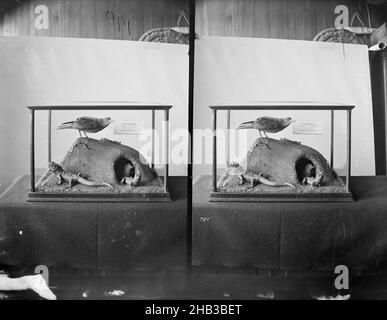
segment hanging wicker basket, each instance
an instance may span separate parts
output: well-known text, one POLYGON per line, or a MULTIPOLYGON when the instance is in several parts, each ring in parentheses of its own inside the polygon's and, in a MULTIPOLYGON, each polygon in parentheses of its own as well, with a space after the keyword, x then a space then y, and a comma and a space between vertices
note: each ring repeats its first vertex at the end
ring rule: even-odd
POLYGON ((364 45, 368 45, 370 40, 370 34, 357 34, 349 31, 345 29, 340 29, 340 30, 333 28, 329 28, 323 30, 316 35, 313 40, 314 41, 332 42, 343 43, 359 44, 364 45))
POLYGON ((168 27, 163 28, 158 28, 152 29, 146 32, 140 37, 139 41, 156 42, 170 43, 181 44, 189 44, 189 27, 178 27, 174 28, 168 27))

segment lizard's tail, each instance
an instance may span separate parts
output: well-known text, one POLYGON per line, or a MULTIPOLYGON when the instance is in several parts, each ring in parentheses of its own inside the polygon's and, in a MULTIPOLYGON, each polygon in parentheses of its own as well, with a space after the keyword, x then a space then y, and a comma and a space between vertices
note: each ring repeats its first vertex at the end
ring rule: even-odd
POLYGON ((103 182, 102 184, 101 182, 101 185, 106 186, 112 189, 113 189, 112 185, 108 184, 110 183, 103 182))
POLYGON ((293 184, 285 182, 284 185, 288 186, 294 189, 295 189, 295 186, 293 184))
POLYGON ((294 188, 296 188, 291 184, 286 182, 284 183, 278 183, 270 180, 264 177, 263 176, 261 172, 258 176, 258 181, 263 184, 268 186, 277 187, 288 186, 294 188))
POLYGON ((77 181, 82 184, 87 186, 94 187, 102 186, 106 186, 110 188, 114 188, 108 183, 104 182, 100 183, 92 181, 90 181, 82 177, 78 176, 78 177, 77 181))

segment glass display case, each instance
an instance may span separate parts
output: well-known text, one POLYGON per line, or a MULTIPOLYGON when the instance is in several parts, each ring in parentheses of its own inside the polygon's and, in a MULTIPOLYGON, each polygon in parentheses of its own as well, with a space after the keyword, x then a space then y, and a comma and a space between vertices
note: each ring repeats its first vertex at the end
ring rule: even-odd
POLYGON ((349 186, 351 173, 351 113, 354 107, 350 105, 330 104, 285 103, 281 104, 269 103, 259 103, 246 105, 218 105, 210 106, 213 117, 213 144, 212 189, 209 201, 240 201, 275 202, 279 201, 290 202, 307 202, 316 201, 320 202, 353 201, 349 186), (287 139, 270 139, 266 133, 276 133, 287 127, 293 120, 289 118, 260 117, 253 121, 242 123, 238 129, 256 129, 260 135, 246 153, 246 169, 238 163, 229 161, 229 138, 231 112, 246 110, 256 115, 256 111, 267 110, 273 111, 280 110, 300 110, 304 112, 325 111, 330 112, 330 161, 328 162, 320 152, 311 147, 298 142, 287 139), (346 167, 345 177, 340 177, 334 169, 335 115, 336 111, 344 111, 346 115, 347 134, 346 139, 346 167), (227 167, 218 180, 217 145, 217 117, 219 112, 226 112, 227 120, 226 150, 227 156, 227 167))
POLYGON ((168 190, 169 160, 169 110, 173 107, 168 105, 146 104, 118 103, 93 103, 47 104, 29 106, 31 131, 30 140, 30 190, 28 194, 28 201, 77 201, 110 202, 151 202, 172 201, 168 190), (88 137, 87 133, 95 133, 101 131, 111 123, 110 117, 104 118, 82 117, 61 124, 58 129, 73 129, 79 131, 80 136, 73 144, 63 159, 59 162, 52 161, 52 149, 53 145, 52 132, 52 118, 54 112, 61 111, 105 111, 120 110, 126 112, 149 113, 152 128, 151 159, 150 164, 139 151, 120 142, 104 138, 98 140, 88 137), (48 131, 47 138, 48 170, 36 181, 36 127, 35 114, 41 111, 48 111, 47 125, 48 131), (160 176, 156 173, 154 161, 155 145, 156 111, 164 114, 162 130, 163 130, 161 145, 164 153, 162 172, 160 176))

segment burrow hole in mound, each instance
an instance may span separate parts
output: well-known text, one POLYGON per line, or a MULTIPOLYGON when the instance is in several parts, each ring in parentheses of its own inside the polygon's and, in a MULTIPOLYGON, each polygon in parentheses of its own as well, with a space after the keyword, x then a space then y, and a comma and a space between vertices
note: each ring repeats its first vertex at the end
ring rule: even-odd
POLYGON ((300 157, 296 162, 295 167, 298 179, 301 183, 305 177, 315 177, 315 167, 312 161, 304 157, 300 157))
POLYGON ((114 161, 114 170, 116 179, 119 183, 121 181, 123 177, 134 177, 134 170, 135 172, 133 165, 131 161, 123 157, 121 157, 114 161))

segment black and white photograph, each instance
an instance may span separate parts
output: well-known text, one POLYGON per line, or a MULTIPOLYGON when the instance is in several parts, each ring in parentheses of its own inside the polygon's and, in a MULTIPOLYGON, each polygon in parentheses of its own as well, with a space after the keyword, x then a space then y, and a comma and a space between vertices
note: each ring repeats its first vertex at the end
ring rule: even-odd
POLYGON ((260 302, 279 300, 387 300, 387 0, 0 0, 0 302, 19 300, 120 300, 140 302, 138 314, 147 317, 188 318, 192 316, 242 316, 253 301, 255 311, 260 302))

